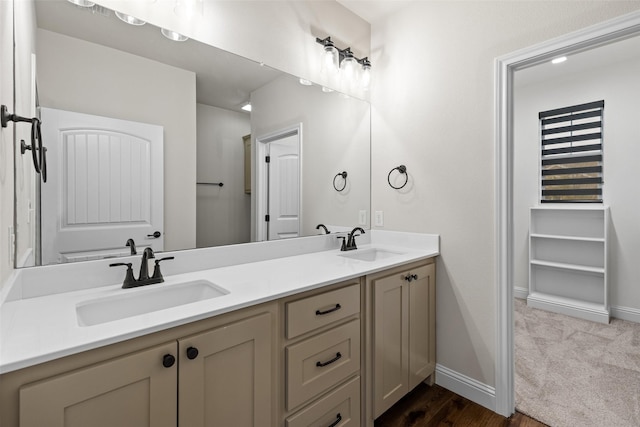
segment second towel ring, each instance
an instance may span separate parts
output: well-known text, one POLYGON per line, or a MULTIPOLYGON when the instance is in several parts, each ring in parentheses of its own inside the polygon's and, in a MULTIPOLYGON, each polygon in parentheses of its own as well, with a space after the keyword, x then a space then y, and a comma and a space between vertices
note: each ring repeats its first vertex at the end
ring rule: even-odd
POLYGON ((339 192, 343 191, 346 187, 347 183, 346 179, 348 175, 349 174, 345 171, 338 173, 334 176, 333 182, 333 186, 335 190, 339 192), (336 184, 336 179, 340 176, 343 178, 344 182, 342 188, 338 188, 336 184))
POLYGON ((408 182, 408 178, 407 169, 405 165, 401 165, 392 169, 391 170, 388 175, 388 183, 393 189, 397 189, 398 190, 404 188, 408 182), (397 187, 392 184, 390 180, 391 175, 396 169, 400 174, 404 174, 405 176, 405 181, 401 186, 397 187))

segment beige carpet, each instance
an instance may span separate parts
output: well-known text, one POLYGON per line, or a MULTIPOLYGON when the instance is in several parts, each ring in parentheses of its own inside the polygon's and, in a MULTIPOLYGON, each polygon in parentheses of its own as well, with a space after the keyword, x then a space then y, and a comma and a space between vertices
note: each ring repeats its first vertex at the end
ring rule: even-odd
POLYGON ((614 319, 607 325, 600 324, 527 307, 525 300, 515 299, 515 375, 516 409, 553 427, 613 427, 640 426, 640 324, 614 319))

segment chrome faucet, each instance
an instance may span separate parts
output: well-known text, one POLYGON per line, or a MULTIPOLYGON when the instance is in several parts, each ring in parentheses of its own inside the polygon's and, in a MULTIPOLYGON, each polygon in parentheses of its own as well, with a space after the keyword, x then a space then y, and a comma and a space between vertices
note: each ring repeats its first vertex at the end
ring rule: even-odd
POLYGON ((174 259, 173 256, 156 259, 153 274, 150 278, 149 276, 148 269, 148 259, 155 259, 155 255, 153 251, 150 247, 146 247, 143 253, 140 268, 139 276, 136 280, 132 268, 132 263, 114 263, 109 265, 110 267, 121 266, 127 266, 126 276, 123 282, 122 288, 130 288, 165 282, 160 269, 160 262, 174 259))
POLYGON ((341 250, 348 251, 357 249, 355 238, 356 237, 362 234, 365 234, 365 230, 360 227, 356 227, 348 234, 347 238, 346 243, 341 250), (359 234, 354 234, 359 231, 361 233, 359 234))

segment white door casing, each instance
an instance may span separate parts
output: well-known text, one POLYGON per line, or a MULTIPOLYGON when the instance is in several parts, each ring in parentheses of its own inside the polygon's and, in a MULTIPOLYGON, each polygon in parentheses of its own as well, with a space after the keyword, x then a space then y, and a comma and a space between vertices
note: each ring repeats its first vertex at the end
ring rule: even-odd
POLYGON ((156 251, 163 251, 163 127, 159 126, 46 108, 41 108, 43 139, 47 143, 48 182, 41 187, 42 265, 127 255, 130 251, 125 245, 128 238, 133 238, 139 248, 150 247, 156 251), (151 237, 156 231, 160 232, 160 238, 151 237))
POLYGON ((302 212, 302 123, 292 127, 256 138, 256 149, 257 181, 256 188, 257 196, 256 235, 258 241, 296 237, 300 235, 302 212), (264 160, 268 157, 270 159, 268 163, 264 160), (269 221, 265 220, 268 214, 269 221))

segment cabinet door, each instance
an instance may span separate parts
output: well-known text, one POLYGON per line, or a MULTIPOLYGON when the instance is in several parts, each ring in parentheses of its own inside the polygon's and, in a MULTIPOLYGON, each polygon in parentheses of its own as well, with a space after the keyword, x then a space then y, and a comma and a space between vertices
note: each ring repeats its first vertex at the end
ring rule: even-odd
POLYGON ((410 275, 417 278, 409 282, 409 390, 411 390, 435 371, 435 264, 431 264, 410 271, 410 275))
POLYGON ((379 416, 408 392, 409 346, 409 295, 408 282, 403 279, 407 273, 392 275, 375 280, 372 284, 373 293, 374 345, 373 365, 374 369, 374 419, 379 416))
POLYGON ((24 386, 20 390, 20 427, 103 427, 124 426, 175 427, 177 415, 177 362, 168 367, 163 367, 163 357, 168 354, 176 357, 176 342, 167 344, 84 368, 24 386))
POLYGON ((270 312, 263 314, 180 340, 178 345, 180 354, 178 404, 179 410, 179 425, 193 427, 216 426, 227 427, 270 426, 272 418, 272 395, 271 391, 273 366, 272 343, 272 321, 270 312))

